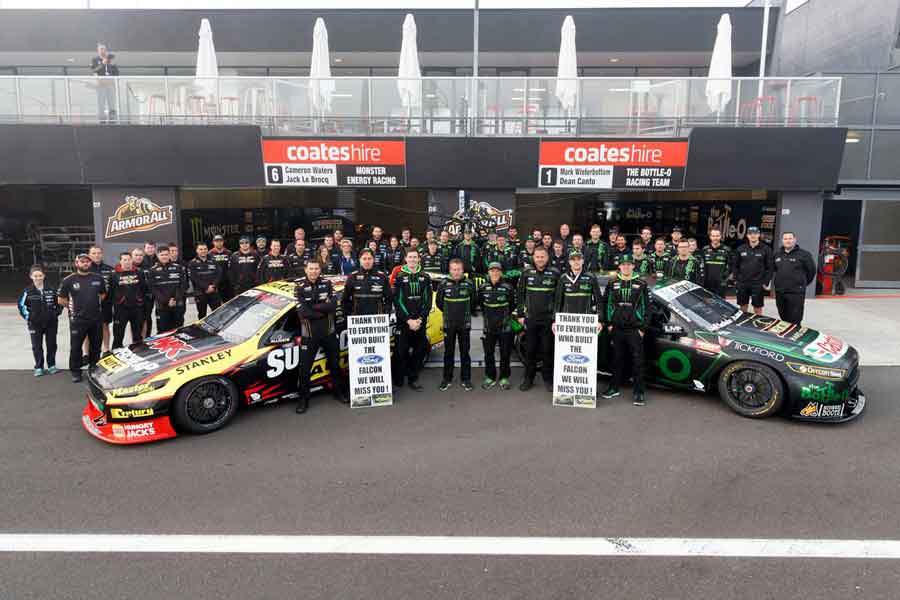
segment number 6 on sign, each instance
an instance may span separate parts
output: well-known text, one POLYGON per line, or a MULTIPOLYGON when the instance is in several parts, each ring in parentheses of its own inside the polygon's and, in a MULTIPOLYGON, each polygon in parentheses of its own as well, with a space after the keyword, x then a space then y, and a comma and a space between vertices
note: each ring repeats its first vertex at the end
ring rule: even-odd
POLYGON ((598 319, 597 314, 581 314, 557 313, 556 318, 555 353, 553 404, 559 406, 568 406, 596 408, 596 380, 598 337, 597 333, 598 319))

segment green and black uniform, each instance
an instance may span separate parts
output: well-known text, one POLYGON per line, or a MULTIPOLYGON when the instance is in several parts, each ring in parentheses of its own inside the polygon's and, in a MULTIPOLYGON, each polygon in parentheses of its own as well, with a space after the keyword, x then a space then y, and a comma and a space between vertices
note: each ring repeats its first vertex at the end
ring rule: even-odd
POLYGON ((500 264, 504 280, 511 281, 515 280, 520 276, 521 272, 518 268, 518 258, 511 247, 505 246, 502 250, 496 245, 489 246, 484 254, 483 265, 485 274, 490 263, 496 262, 500 264))
POLYGON ((477 303, 484 317, 482 342, 484 347, 485 373, 486 378, 497 380, 497 372, 494 351, 499 341, 500 351, 500 363, 499 378, 508 379, 510 375, 510 359, 513 342, 513 334, 510 321, 512 313, 515 308, 515 290, 509 283, 501 280, 495 285, 488 280, 478 290, 477 303))
POLYGON ((608 269, 609 253, 609 246, 601 239, 596 240, 588 239, 585 244, 587 251, 585 258, 585 269, 592 272, 604 271, 608 269))
POLYGON ((621 273, 615 278, 608 281, 605 292, 605 311, 603 311, 603 321, 605 325, 612 326, 612 341, 614 351, 612 389, 618 389, 623 379, 626 357, 630 357, 632 364, 632 375, 634 382, 634 390, 635 395, 643 393, 643 361, 644 355, 643 340, 640 333, 645 328, 649 306, 648 288, 646 282, 636 275, 626 278, 621 273))
POLYGON ((471 327, 471 317, 476 308, 477 295, 474 283, 469 279, 452 280, 448 278, 441 282, 437 290, 436 305, 443 313, 444 349, 444 358, 443 381, 448 382, 452 381, 455 358, 455 349, 458 342, 460 351, 461 371, 461 381, 471 383, 470 337, 471 327))
POLYGON ((428 317, 432 304, 432 289, 430 276, 420 267, 414 272, 407 266, 403 266, 394 279, 394 305, 397 318, 397 338, 393 376, 395 386, 402 386, 405 375, 409 383, 415 383, 424 364, 427 352, 427 337, 426 333, 428 317), (421 326, 416 330, 409 329, 408 320, 421 319, 421 326))
POLYGON ((480 271, 480 252, 478 247, 474 241, 469 243, 463 241, 458 244, 455 250, 455 257, 463 261, 464 272, 472 276, 480 271))
POLYGON ((680 257, 676 256, 669 261, 665 275, 670 278, 677 280, 685 280, 697 283, 701 282, 702 272, 701 264, 699 260, 693 256, 688 256, 688 258, 683 260, 680 257))
POLYGON ((433 254, 427 251, 421 254, 421 265, 423 270, 428 273, 434 273, 439 274, 447 272, 447 261, 440 251, 439 249, 433 254))
POLYGON ((602 300, 602 295, 597 278, 592 274, 583 271, 576 275, 571 270, 560 277, 555 292, 554 313, 596 314, 602 300))
POLYGON ((724 291, 725 285, 731 274, 733 263, 733 251, 727 246, 720 243, 718 246, 708 245, 702 249, 702 254, 705 264, 704 280, 701 284, 710 291, 718 295, 724 295, 724 291))
POLYGON ((660 257, 655 251, 648 256, 650 272, 655 275, 665 274, 668 269, 668 265, 672 258, 669 254, 664 252, 660 257))
POLYGON ((559 271, 548 265, 542 270, 532 267, 525 270, 520 278, 517 290, 517 316, 525 319, 526 364, 525 371, 525 381, 529 383, 533 382, 537 367, 537 361, 542 361, 541 368, 543 381, 552 383, 553 365, 553 337, 551 329, 556 288, 560 275, 559 271))

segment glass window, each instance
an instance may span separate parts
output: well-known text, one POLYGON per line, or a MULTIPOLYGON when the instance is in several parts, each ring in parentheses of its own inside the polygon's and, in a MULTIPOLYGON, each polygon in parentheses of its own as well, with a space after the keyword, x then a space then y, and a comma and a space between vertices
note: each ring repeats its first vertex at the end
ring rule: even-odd
POLYGON ((304 77, 309 76, 309 67, 270 67, 269 72, 272 77, 304 77))
POLYGON ((167 76, 194 76, 196 72, 196 67, 167 67, 167 76))
POLYGON ((147 66, 145 67, 133 67, 129 66, 124 68, 120 66, 120 72, 122 76, 147 76, 160 77, 165 75, 165 68, 160 66, 156 67, 147 66))
POLYGON ((635 67, 585 67, 583 70, 583 76, 588 77, 632 77, 635 73, 635 67))
POLYGON ((865 205, 862 227, 863 233, 862 243, 868 245, 895 245, 900 244, 900 233, 896 225, 900 216, 900 201, 868 201, 865 205))
POLYGON ((876 120, 876 124, 888 124, 893 125, 900 124, 900 73, 882 73, 879 78, 878 97, 876 120))
POLYGON ((690 76, 690 68, 666 67, 638 67, 638 76, 643 77, 686 77, 690 76))
POLYGON ((223 77, 235 76, 248 77, 263 77, 267 76, 267 71, 266 67, 256 67, 240 66, 236 67, 232 66, 219 67, 219 75, 223 77))
POLYGON ((865 179, 866 175, 868 155, 871 136, 871 132, 864 130, 848 130, 840 174, 840 179, 844 180, 849 179, 865 179))
POLYGON ((889 179, 893 180, 900 179, 900 131, 876 131, 872 149, 870 175, 871 179, 889 179))
POLYGON ((843 79, 841 87, 840 116, 839 114, 840 124, 871 124, 875 90, 875 75, 861 75, 850 74, 846 75, 840 75, 843 79))
POLYGON ((64 75, 64 71, 63 67, 38 67, 26 66, 24 67, 18 67, 18 74, 21 76, 60 76, 64 75))
POLYGON ((715 331, 732 322, 742 314, 739 308, 727 302, 720 297, 690 282, 683 281, 663 287, 654 289, 653 294, 672 310, 696 324, 710 331, 715 331))
POLYGON ((292 299, 276 294, 255 289, 251 289, 238 296, 209 315, 199 325, 205 330, 222 338, 231 343, 242 343, 258 333, 263 326, 280 313, 292 303, 292 299))

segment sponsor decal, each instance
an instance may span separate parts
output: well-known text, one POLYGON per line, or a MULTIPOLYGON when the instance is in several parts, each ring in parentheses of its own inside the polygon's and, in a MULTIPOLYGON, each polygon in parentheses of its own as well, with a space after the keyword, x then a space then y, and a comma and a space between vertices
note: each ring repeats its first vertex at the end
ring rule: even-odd
POLYGON ((157 205, 148 198, 131 195, 127 195, 122 203, 108 219, 105 231, 105 238, 109 239, 137 232, 146 232, 173 223, 173 205, 161 206, 157 205))
POLYGON ((779 321, 772 317, 757 315, 759 316, 752 316, 742 324, 749 326, 761 331, 766 331, 779 321))
POLYGON ((762 348, 737 341, 733 341, 731 346, 740 351, 759 355, 781 363, 785 360, 785 356, 778 352, 764 348, 762 348))
POLYGON ((689 281, 683 280, 661 288, 655 289, 653 293, 658 297, 663 300, 670 302, 681 295, 699 287, 699 286, 689 281))
POLYGON ((803 375, 825 380, 842 381, 846 376, 846 370, 842 369, 791 362, 785 364, 794 372, 803 375))
POLYGON ((126 366, 122 361, 117 358, 115 354, 110 354, 98 361, 97 365, 105 370, 109 371, 113 371, 117 369, 122 368, 126 366))
POLYGON ((658 360, 658 366, 662 374, 671 381, 679 382, 688 379, 691 373, 691 365, 689 357, 683 351, 676 349, 668 349, 661 354, 658 360))
POLYGON ((179 375, 186 373, 201 367, 211 365, 231 357, 232 353, 232 349, 227 349, 192 361, 184 364, 176 368, 176 373, 179 375))
POLYGON ((117 424, 112 425, 114 436, 119 439, 130 439, 148 437, 156 435, 155 424, 151 421, 146 422, 117 424))
POLYGON ((279 348, 270 352, 267 357, 267 365, 269 368, 266 372, 266 378, 275 378, 279 376, 286 370, 296 369, 299 364, 300 352, 300 346, 293 346, 288 348, 279 348))
POLYGON ((721 345, 712 343, 701 340, 694 340, 693 345, 694 349, 699 352, 712 355, 718 355, 721 351, 721 345))
POLYGON ((125 409, 113 407, 110 411, 111 418, 116 419, 128 419, 146 417, 154 416, 154 409, 150 408, 141 408, 125 409))
POLYGON ((405 186, 405 140, 320 140, 279 138, 262 140, 262 147, 267 186, 301 186, 324 187, 348 186, 355 187, 388 187, 405 186))
POLYGON ((567 354, 563 356, 563 361, 570 364, 575 364, 579 365, 584 364, 590 361, 590 357, 580 354, 567 354))
POLYGON ((833 363, 837 361, 847 352, 848 346, 840 339, 824 333, 820 333, 817 338, 803 349, 803 354, 810 357, 819 362, 828 363, 833 363))
POLYGON ((113 352, 116 357, 135 371, 153 371, 157 369, 157 366, 153 363, 136 355, 129 348, 119 348, 113 351, 113 352))
POLYGON ((798 341, 804 337, 809 330, 807 327, 801 327, 790 334, 788 338, 793 341, 798 341))
POLYGON ((839 418, 843 416, 844 404, 828 405, 820 404, 816 402, 810 402, 800 411, 800 415, 804 417, 831 418, 839 418))
POLYGON ((170 335, 154 339, 147 344, 149 348, 153 349, 162 354, 169 360, 175 360, 181 352, 193 352, 197 350, 185 341, 174 335, 170 335))
POLYGON ((145 383, 135 385, 117 388, 110 390, 109 395, 113 397, 127 397, 134 396, 149 392, 157 388, 154 384, 145 383))
POLYGON ((82 420, 85 427, 89 432, 98 437, 102 435, 98 427, 87 415, 83 415, 82 420))
POLYGON ((833 404, 846 402, 849 396, 850 389, 840 390, 836 390, 831 382, 826 382, 823 387, 815 384, 809 384, 801 388, 801 399, 808 400, 829 404, 833 404))

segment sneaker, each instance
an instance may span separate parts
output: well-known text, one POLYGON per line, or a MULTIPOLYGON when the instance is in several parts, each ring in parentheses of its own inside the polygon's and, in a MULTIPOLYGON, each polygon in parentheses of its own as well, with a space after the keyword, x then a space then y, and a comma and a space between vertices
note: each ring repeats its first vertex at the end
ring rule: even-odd
POLYGON ((527 380, 523 380, 519 387, 519 391, 525 392, 529 391, 533 386, 533 381, 527 380))
POLYGON ((34 377, 40 377, 46 374, 47 372, 42 368, 36 368, 33 373, 34 377))
POLYGON ((71 379, 72 383, 78 383, 82 382, 83 378, 80 372, 76 373, 73 373, 71 379))
POLYGON ((50 375, 54 375, 58 373, 59 369, 55 366, 51 366, 47 369, 46 370, 46 374, 50 375))
POLYGON ((470 391, 474 388, 473 387, 472 383, 469 381, 464 381, 461 383, 461 387, 466 391, 470 391))
POLYGON ((495 386, 497 382, 493 379, 488 377, 485 377, 481 385, 481 389, 487 390, 495 386))
POLYGON ((618 389, 613 387, 609 387, 601 396, 606 399, 610 399, 615 397, 619 397, 620 393, 618 389))
POLYGON ((633 405, 638 406, 645 406, 645 401, 643 393, 635 393, 633 397, 633 405))
POLYGON ((449 381, 444 380, 440 383, 439 388, 440 391, 445 391, 449 389, 451 387, 452 383, 449 381))
POLYGON ((410 381, 408 384, 410 389, 419 392, 423 390, 423 386, 416 381, 410 381))
POLYGON ((499 381, 499 385, 501 389, 506 390, 510 390, 511 386, 509 380, 506 378, 501 378, 499 381))

